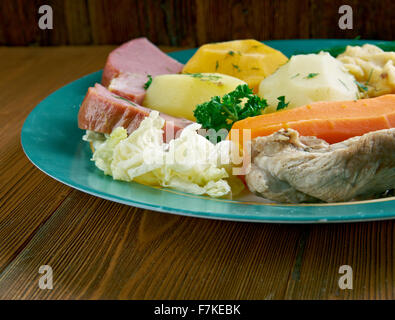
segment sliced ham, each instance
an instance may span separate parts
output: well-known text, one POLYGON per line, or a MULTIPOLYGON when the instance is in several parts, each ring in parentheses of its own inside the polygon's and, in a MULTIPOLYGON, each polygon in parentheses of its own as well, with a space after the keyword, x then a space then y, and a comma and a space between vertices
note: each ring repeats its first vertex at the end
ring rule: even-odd
POLYGON ((112 79, 108 88, 112 92, 115 94, 137 103, 141 105, 144 99, 146 90, 144 88, 145 83, 148 81, 148 77, 145 75, 133 73, 124 73, 120 74, 117 78, 112 79))
MULTIPOLYGON (((114 128, 119 127, 124 127, 130 133, 137 129, 142 121, 153 110, 141 106, 136 103, 127 100, 114 94, 98 83, 93 87, 89 88, 80 108, 78 116, 78 125, 80 129, 93 131, 103 133, 111 133, 114 128)), ((167 142, 175 137, 179 130, 184 128, 193 122, 188 120, 174 117, 162 113, 160 114, 165 120, 164 140, 167 142)))
POLYGON ((132 73, 146 76, 149 75, 153 76, 164 74, 169 74, 181 72, 183 65, 164 53, 147 39, 145 38, 137 38, 122 45, 109 54, 102 76, 102 84, 107 88, 110 84, 111 80, 124 73, 132 73))

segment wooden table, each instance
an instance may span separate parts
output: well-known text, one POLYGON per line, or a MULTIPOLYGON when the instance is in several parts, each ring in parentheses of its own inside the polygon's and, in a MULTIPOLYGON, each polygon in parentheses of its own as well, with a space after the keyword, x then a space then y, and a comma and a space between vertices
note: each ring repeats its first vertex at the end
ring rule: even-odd
POLYGON ((395 299, 395 273, 394 265, 395 223, 391 221, 344 224, 304 225, 255 224, 219 221, 184 217, 144 210, 103 200, 83 193, 61 184, 35 168, 24 155, 20 143, 20 132, 24 120, 37 103, 53 91, 67 83, 103 67, 106 57, 112 47, 65 47, 33 48, 0 48, 0 187, 0 299, 395 299), (340 265, 350 265, 353 270, 353 290, 343 290, 338 287, 340 265), (38 287, 40 265, 50 265, 53 271, 53 290, 43 290, 38 287))

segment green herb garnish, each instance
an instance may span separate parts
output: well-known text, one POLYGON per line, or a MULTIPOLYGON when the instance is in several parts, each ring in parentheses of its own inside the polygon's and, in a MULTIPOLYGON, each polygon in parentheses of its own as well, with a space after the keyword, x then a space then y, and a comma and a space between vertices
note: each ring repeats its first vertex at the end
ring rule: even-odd
POLYGON ((366 85, 368 85, 371 79, 373 71, 373 68, 371 68, 369 75, 367 80, 366 85))
POLYGON ((147 75, 148 79, 148 80, 144 85, 144 89, 146 90, 148 89, 152 82, 152 77, 151 75, 147 75))
POLYGON ((209 101, 198 105, 194 111, 194 115, 198 123, 200 123, 204 129, 213 129, 217 131, 221 129, 225 129, 230 130, 233 124, 237 121, 250 117, 260 115, 263 109, 267 107, 267 102, 256 95, 254 95, 248 85, 239 85, 235 90, 227 94, 222 97, 216 96, 209 101))
POLYGON ((130 100, 120 96, 115 95, 111 95, 114 97, 118 99, 124 100, 125 101, 134 106, 136 106, 136 104, 131 101, 130 100))
POLYGON ((234 55, 234 51, 228 51, 228 53, 231 57, 232 56, 234 55))
POLYGON ((289 79, 293 79, 299 76, 301 74, 299 73, 296 74, 289 79))
POLYGON ((203 81, 216 81, 221 79, 223 77, 216 75, 205 74, 199 73, 185 73, 188 75, 195 78, 198 78, 203 81))
POLYGON ((310 79, 315 77, 319 75, 319 73, 310 73, 304 78, 306 79, 310 79))
POLYGON ((241 72, 241 70, 238 65, 234 64, 232 64, 233 68, 234 68, 239 72, 241 72))
POLYGON ((217 71, 219 67, 219 63, 220 62, 216 61, 216 65, 215 70, 217 71))
POLYGON ((354 82, 355 82, 358 87, 360 91, 366 92, 368 91, 368 87, 365 85, 364 85, 361 83, 355 80, 354 82))
POLYGON ((349 89, 345 83, 340 79, 338 77, 338 80, 348 91, 349 89))
POLYGON ((284 109, 289 105, 289 102, 285 103, 285 96, 281 96, 276 99, 279 100, 277 107, 277 111, 284 109))

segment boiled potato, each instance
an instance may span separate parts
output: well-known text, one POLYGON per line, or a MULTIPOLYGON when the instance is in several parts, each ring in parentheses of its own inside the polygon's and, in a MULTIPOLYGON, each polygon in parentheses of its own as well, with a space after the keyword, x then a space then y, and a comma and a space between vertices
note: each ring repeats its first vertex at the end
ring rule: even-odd
POLYGON ((156 76, 153 80, 147 91, 143 105, 150 108, 176 117, 180 117, 195 121, 193 113, 197 105, 210 100, 211 97, 220 96, 235 90, 238 85, 246 84, 244 81, 230 76, 216 73, 198 73, 196 74, 172 74, 156 76))
POLYGON ((278 97, 285 96, 285 102, 288 103, 287 109, 309 104, 316 101, 330 101, 353 100, 359 98, 358 88, 355 82, 355 78, 349 74, 341 63, 327 53, 322 52, 319 54, 295 55, 290 59, 288 63, 279 68, 276 72, 262 81, 259 87, 259 96, 267 100, 269 107, 265 108, 265 113, 275 112, 279 101, 278 97))
POLYGON ((259 82, 274 72, 277 68, 288 60, 287 57, 280 52, 258 41, 249 39, 251 40, 240 40, 209 44, 201 46, 191 59, 187 63, 184 67, 183 73, 212 72, 216 72, 233 76, 244 81, 257 93, 259 82))

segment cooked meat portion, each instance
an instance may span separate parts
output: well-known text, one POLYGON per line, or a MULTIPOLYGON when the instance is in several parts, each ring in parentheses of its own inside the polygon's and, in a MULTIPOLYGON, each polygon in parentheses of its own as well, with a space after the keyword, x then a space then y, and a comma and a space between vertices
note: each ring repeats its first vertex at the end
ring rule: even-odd
POLYGON ((288 203, 311 202, 335 202, 348 201, 354 199, 369 199, 395 187, 395 128, 372 132, 331 145, 324 141, 315 137, 299 136, 298 132, 291 129, 285 130, 283 129, 269 136, 259 137, 252 141, 252 157, 251 170, 245 177, 250 190, 258 195, 275 201, 288 203))
POLYGON ((103 72, 102 79, 102 83, 105 87, 109 86, 112 79, 117 77, 121 74, 126 73, 140 74, 145 76, 149 75, 154 76, 162 74, 169 74, 181 72, 183 65, 163 52, 146 38, 137 38, 125 43, 111 52, 108 57, 103 72))
MULTIPOLYGON (((127 130, 129 134, 138 128, 143 119, 148 116, 152 110, 141 106, 124 98, 118 96, 108 90, 100 84, 96 83, 95 87, 90 87, 81 105, 78 116, 78 125, 80 129, 89 130, 102 133, 111 133, 114 128, 122 126, 127 130)), ((185 119, 173 117, 166 114, 160 113, 160 115, 165 121, 164 138, 166 142, 175 137, 179 130, 182 129, 193 122, 185 119)))
POLYGON ((110 84, 108 89, 115 94, 137 103, 141 105, 144 99, 146 90, 145 91, 144 86, 148 79, 146 75, 130 73, 123 73, 115 78, 111 80, 110 84))

